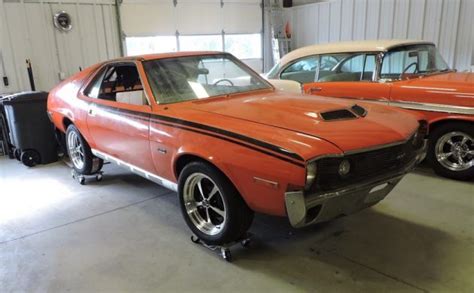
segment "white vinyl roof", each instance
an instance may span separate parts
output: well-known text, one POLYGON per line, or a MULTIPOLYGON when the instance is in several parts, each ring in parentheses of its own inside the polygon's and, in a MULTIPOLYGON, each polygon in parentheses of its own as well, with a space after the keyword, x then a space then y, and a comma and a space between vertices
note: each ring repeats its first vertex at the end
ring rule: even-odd
POLYGON ((433 45, 433 43, 419 40, 371 40, 363 41, 341 42, 312 45, 300 48, 290 52, 281 59, 279 63, 282 66, 292 61, 306 56, 322 54, 335 53, 364 52, 385 52, 395 47, 408 45, 425 44, 429 44, 433 45))

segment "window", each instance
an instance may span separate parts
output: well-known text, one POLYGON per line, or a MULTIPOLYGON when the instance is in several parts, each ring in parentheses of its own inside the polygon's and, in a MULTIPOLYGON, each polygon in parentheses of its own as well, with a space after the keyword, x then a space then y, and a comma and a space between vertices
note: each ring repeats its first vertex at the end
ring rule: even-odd
POLYGON ((294 63, 282 71, 280 77, 281 79, 292 80, 302 83, 307 83, 314 82, 319 61, 318 56, 311 56, 302 59, 294 63))
POLYGON ((327 56, 327 65, 324 70, 322 68, 319 73, 319 77, 318 81, 325 82, 357 81, 371 81, 372 79, 375 68, 375 55, 362 53, 350 54, 344 53, 346 54, 335 54, 322 56, 322 60, 327 56), (328 70, 333 64, 337 64, 329 70, 328 70))
POLYGON ((127 55, 130 56, 155 53, 176 52, 177 50, 177 44, 175 36, 158 36, 154 37, 126 37, 126 43, 127 55))
POLYGON ((191 36, 180 36, 179 39, 180 47, 180 51, 223 51, 222 42, 222 35, 195 35, 191 36))
POLYGON ((258 59, 262 58, 262 43, 261 34, 230 34, 225 36, 225 51, 232 54, 240 59, 258 59))
POLYGON ((94 79, 88 88, 85 92, 86 95, 92 98, 107 100, 121 103, 137 105, 144 105, 148 104, 146 99, 138 72, 135 64, 125 63, 118 63, 120 64, 111 65, 104 67, 94 79))
POLYGON ((135 37, 127 37, 126 42, 127 56, 157 53, 177 52, 179 42, 179 51, 226 51, 241 59, 262 59, 262 43, 261 34, 224 34, 224 40, 221 34, 215 35, 181 35, 177 38, 176 36, 135 37))
POLYGON ((270 85, 258 75, 249 70, 228 54, 219 54, 215 55, 208 55, 161 59, 145 61, 144 66, 151 88, 155 97, 159 103, 166 104, 213 97, 264 89, 271 89, 270 85))
POLYGON ((399 79, 402 74, 425 74, 433 72, 450 70, 448 66, 439 53, 434 45, 413 45, 411 46, 406 46, 390 51, 385 55, 382 63, 381 78, 386 79, 399 79))

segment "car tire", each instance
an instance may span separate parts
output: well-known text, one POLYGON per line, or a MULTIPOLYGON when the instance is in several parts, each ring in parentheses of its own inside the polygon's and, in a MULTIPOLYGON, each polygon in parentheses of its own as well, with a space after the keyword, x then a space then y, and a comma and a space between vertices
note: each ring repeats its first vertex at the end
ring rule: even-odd
POLYGON ((66 134, 66 146, 67 152, 72 164, 74 169, 78 174, 85 175, 89 175, 94 174, 101 170, 103 164, 103 160, 94 156, 89 145, 88 144, 75 126, 71 124, 67 129, 66 134))
POLYGON ((181 210, 185 221, 194 234, 204 242, 211 245, 221 245, 238 240, 245 235, 253 220, 254 213, 246 204, 236 189, 227 177, 221 172, 213 166, 205 162, 199 161, 195 161, 186 165, 180 174, 178 184, 178 191, 181 210))
POLYGON ((472 124, 460 122, 451 122, 443 125, 432 130, 429 137, 428 158, 436 174, 445 177, 457 180, 468 180, 474 178, 474 154, 470 154, 474 149, 474 128, 472 124), (461 156, 460 162, 458 157, 461 156))

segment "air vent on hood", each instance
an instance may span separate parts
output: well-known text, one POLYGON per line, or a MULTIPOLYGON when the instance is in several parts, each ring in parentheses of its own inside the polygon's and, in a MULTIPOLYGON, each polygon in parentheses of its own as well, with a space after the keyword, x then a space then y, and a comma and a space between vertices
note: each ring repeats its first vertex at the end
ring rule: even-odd
POLYGON ((368 114, 367 113, 366 109, 356 104, 351 107, 351 108, 354 113, 362 117, 364 117, 368 114))
POLYGON ((320 115, 323 119, 327 121, 335 120, 350 119, 354 119, 358 117, 352 112, 346 109, 339 109, 341 110, 337 110, 320 113, 320 115))

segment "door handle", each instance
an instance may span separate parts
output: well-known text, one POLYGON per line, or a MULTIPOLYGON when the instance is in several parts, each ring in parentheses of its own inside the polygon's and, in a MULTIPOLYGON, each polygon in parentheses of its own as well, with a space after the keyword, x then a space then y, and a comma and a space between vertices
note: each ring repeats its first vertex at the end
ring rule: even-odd
POLYGON ((320 87, 312 87, 309 89, 309 93, 312 94, 317 93, 322 91, 322 88, 320 87))
POLYGON ((89 108, 88 113, 89 116, 95 116, 94 109, 93 108, 89 108))

